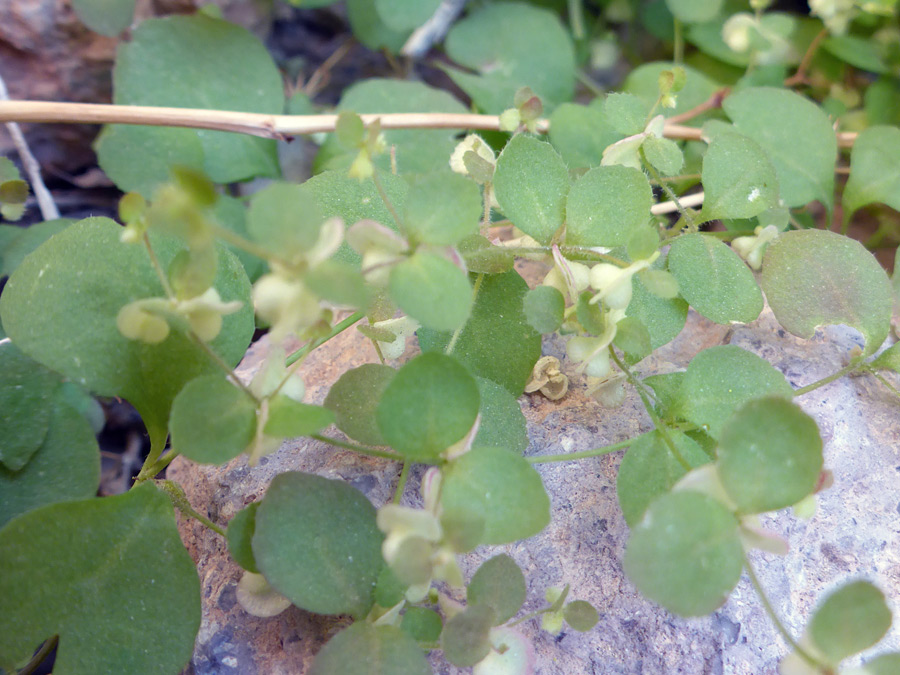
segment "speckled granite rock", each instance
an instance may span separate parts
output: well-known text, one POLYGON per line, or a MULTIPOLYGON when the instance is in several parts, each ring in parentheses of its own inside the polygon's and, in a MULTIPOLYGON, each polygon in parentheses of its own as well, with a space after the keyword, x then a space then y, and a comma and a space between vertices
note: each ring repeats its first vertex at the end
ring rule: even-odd
MULTIPOLYGON (((786 650, 745 578, 726 604, 712 616, 689 620, 677 618, 642 598, 624 576, 621 564, 628 533, 614 493, 619 454, 587 461, 538 465, 553 505, 553 522, 542 534, 517 544, 477 551, 463 559, 464 571, 470 576, 481 560, 504 550, 522 566, 530 587, 526 610, 539 608, 545 587, 571 583, 573 596, 591 601, 600 612, 600 623, 587 634, 568 632, 556 638, 538 630, 535 621, 522 627, 535 644, 539 674, 551 675, 577 673, 656 673, 773 674, 786 650)), ((843 378, 798 400, 816 419, 826 441, 826 465, 834 471, 835 486, 821 495, 817 516, 803 522, 786 513, 767 519, 767 526, 789 539, 792 551, 784 558, 758 553, 752 555, 758 574, 789 629, 797 636, 821 594, 851 576, 871 579, 888 594, 896 614, 900 597, 900 431, 897 401, 872 377, 843 378)), ((199 567, 204 599, 203 622, 189 673, 304 673, 314 652, 343 624, 341 620, 318 617, 293 608, 273 619, 258 619, 243 613, 235 600, 235 586, 241 572, 229 558, 220 538, 194 523, 181 520, 181 532, 199 567)), ((244 505, 261 496, 272 477, 281 471, 302 470, 347 480, 378 505, 388 499, 399 469, 387 461, 363 458, 307 440, 291 441, 252 470, 241 457, 223 468, 194 466, 176 459, 169 476, 182 484, 196 507, 206 504, 212 519, 224 524, 244 505)), ((730 343, 758 354, 780 369, 794 386, 804 386, 843 367, 859 335, 840 327, 823 329, 809 343, 788 335, 766 314, 752 324, 724 328, 691 314, 686 331, 673 343, 639 364, 643 375, 682 369, 701 348, 730 343)), ((606 410, 584 394, 584 386, 575 380, 567 398, 554 403, 537 394, 521 399, 532 441, 527 454, 538 455, 583 450, 625 440, 651 427, 635 393, 631 391, 620 409, 606 410)), ((341 371, 375 359, 370 347, 351 330, 312 355, 304 369, 310 400, 319 402, 341 371)), ((900 649, 900 628, 894 628, 880 649, 900 649)), ((544 352, 562 357, 565 348, 561 340, 547 340, 544 352)), ((458 670, 433 657, 436 673, 454 673, 458 670)))

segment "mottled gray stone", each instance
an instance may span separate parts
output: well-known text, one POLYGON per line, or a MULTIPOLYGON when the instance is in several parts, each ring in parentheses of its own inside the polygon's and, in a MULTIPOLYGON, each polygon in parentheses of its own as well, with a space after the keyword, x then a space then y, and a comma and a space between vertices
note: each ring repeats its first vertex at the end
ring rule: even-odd
MULTIPOLYGON (((682 620, 641 597, 624 575, 621 563, 628 534, 615 494, 619 453, 581 462, 538 465, 552 502, 553 523, 538 536, 508 546, 482 549, 462 558, 463 571, 470 576, 482 560, 504 550, 516 559, 526 574, 530 594, 524 610, 538 609, 546 587, 572 584, 572 597, 590 601, 599 610, 600 622, 591 632, 552 636, 539 631, 536 620, 522 625, 523 632, 534 642, 539 674, 599 673, 659 673, 748 674, 774 673, 787 650, 744 576, 725 605, 709 617, 682 620)), ((900 432, 897 400, 872 376, 844 378, 797 399, 801 406, 817 420, 826 443, 825 456, 836 485, 820 495, 817 516, 806 522, 784 512, 764 519, 767 527, 788 539, 792 550, 785 558, 758 552, 750 556, 775 608, 796 637, 822 594, 849 578, 869 578, 887 593, 895 613, 900 595, 900 432)), ((199 566, 204 595, 204 618, 192 666, 195 673, 232 672, 303 673, 312 654, 346 621, 317 617, 293 608, 273 620, 250 617, 234 602, 233 587, 241 573, 228 557, 220 538, 195 523, 181 522, 183 535, 199 566)), ((302 470, 348 481, 378 505, 389 499, 398 468, 387 461, 360 457, 305 440, 291 441, 254 469, 241 458, 222 468, 173 463, 171 476, 183 484, 195 506, 206 504, 211 518, 224 523, 245 504, 261 497, 272 477, 283 470, 302 470)), ((768 312, 750 325, 718 326, 692 314, 680 338, 642 362, 637 369, 643 375, 681 370, 699 350, 719 344, 733 344, 761 356, 781 370, 796 388, 840 370, 859 341, 857 332, 839 326, 822 329, 808 342, 783 332, 768 312)), ((625 440, 650 428, 650 422, 635 393, 630 391, 620 409, 604 409, 585 394, 585 386, 573 376, 569 395, 554 403, 537 394, 520 399, 529 425, 530 455, 580 451, 625 440)), ((320 401, 339 372, 375 358, 369 347, 351 331, 314 353, 304 369, 310 400, 320 401)), ((900 630, 895 627, 877 651, 900 648, 900 630)), ((559 338, 546 341, 544 353, 563 356, 565 344, 559 338)), ((459 672, 436 657, 431 660, 438 673, 459 672)), ((406 493, 410 499, 420 474, 415 472, 406 493)))

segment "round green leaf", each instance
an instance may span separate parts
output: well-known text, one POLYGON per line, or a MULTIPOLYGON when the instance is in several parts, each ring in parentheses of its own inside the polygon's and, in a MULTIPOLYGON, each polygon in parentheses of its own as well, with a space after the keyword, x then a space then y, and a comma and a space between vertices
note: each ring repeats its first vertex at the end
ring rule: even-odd
MULTIPOLYGON (((507 273, 483 276, 470 317, 454 344, 453 355, 475 375, 490 379, 502 385, 514 396, 520 396, 530 376, 534 365, 541 356, 541 336, 528 324, 523 307, 523 299, 529 288, 517 271, 512 270, 507 273)), ((451 340, 451 335, 422 329, 417 333, 423 351, 444 350, 451 340)))
POLYGON ((602 113, 607 122, 622 136, 629 136, 638 134, 644 131, 650 110, 645 101, 634 94, 626 93, 609 93, 603 101, 602 106, 602 113))
POLYGON ((649 135, 641 145, 641 150, 646 160, 664 176, 674 176, 681 170, 684 164, 684 154, 676 142, 666 138, 660 138, 654 135, 649 135))
POLYGON ((334 414, 328 409, 320 406, 301 403, 283 395, 278 395, 270 401, 267 421, 263 431, 268 435, 289 438, 311 435, 320 431, 334 422, 334 414))
POLYGON ((736 346, 725 345, 704 349, 695 356, 689 365, 681 386, 679 411, 687 420, 706 429, 712 437, 719 438, 725 423, 737 409, 752 399, 770 395, 791 399, 793 395, 793 390, 782 374, 763 359, 736 346))
POLYGON ((565 605, 563 612, 563 616, 566 622, 575 630, 581 632, 586 632, 593 628, 599 620, 599 616, 597 611, 589 602, 581 600, 576 600, 565 605))
POLYGON ((580 168, 600 165, 605 148, 624 137, 612 127, 601 111, 601 107, 598 101, 587 106, 571 103, 564 103, 556 108, 550 116, 549 140, 570 168, 580 168))
POLYGON ((569 179, 568 170, 562 159, 550 144, 524 134, 514 136, 499 155, 494 176, 495 195, 502 211, 518 228, 543 244, 547 244, 565 220, 566 196, 569 190, 569 179))
POLYGON ((256 432, 256 402, 246 393, 227 380, 222 374, 212 374, 197 378, 188 383, 174 399, 169 422, 172 447, 180 453, 195 462, 211 464, 222 464, 236 457, 250 445, 256 432))
POLYGON ((40 446, 24 467, 17 471, 11 471, 4 466, 0 466, 0 528, 16 516, 44 505, 62 501, 88 498, 96 494, 100 475, 100 458, 98 445, 92 429, 82 415, 66 403, 60 390, 54 400, 47 402, 46 407, 50 414, 46 434, 40 446))
POLYGON ((757 142, 768 153, 777 174, 781 201, 788 207, 802 206, 814 200, 819 200, 830 210, 833 204, 834 178, 834 167, 837 156, 837 142, 831 120, 820 107, 793 91, 769 87, 747 87, 732 94, 723 100, 723 108, 740 132, 757 142))
POLYGON ((491 645, 489 633, 491 628, 495 623, 495 613, 492 607, 485 605, 472 605, 453 617, 446 623, 441 638, 441 646, 448 661, 453 664, 460 667, 470 667, 482 660, 491 650, 491 645))
POLYGON ((254 502, 236 513, 228 524, 226 532, 226 538, 228 550, 233 559, 244 569, 250 572, 258 574, 259 570, 256 564, 252 548, 252 539, 255 533, 256 525, 255 517, 260 502, 254 502))
POLYGON ((0 532, 0 663, 14 670, 15 664, 28 659, 41 641, 57 633, 60 638, 54 670, 61 675, 84 672, 145 674, 178 673, 191 657, 200 620, 200 589, 196 569, 179 536, 170 500, 150 484, 141 485, 121 496, 62 503, 42 507, 13 519, 0 532))
MULTIPOLYGON (((688 312, 688 305, 681 297, 664 298, 650 292, 644 282, 647 277, 643 273, 633 276, 632 283, 633 295, 627 309, 628 316, 638 320, 645 326, 650 335, 650 345, 654 350, 668 343, 680 334, 685 324, 688 312)), ((646 272, 662 272, 662 270, 655 270, 651 269, 646 272)))
POLYGON ((724 0, 666 0, 666 4, 674 17, 683 22, 688 23, 700 23, 709 21, 715 18, 721 9, 724 0))
POLYGON ((722 429, 718 450, 717 466, 724 488, 742 513, 758 513, 777 510, 797 503, 814 490, 823 466, 822 443, 815 421, 794 404, 782 398, 763 398, 748 403, 735 412, 722 429))
POLYGON ((61 218, 31 225, 25 229, 15 228, 20 234, 6 246, 0 248, 0 258, 2 262, 0 266, 0 277, 11 275, 26 256, 35 250, 49 238, 65 229, 75 221, 68 218, 61 218))
POLYGON ((876 644, 887 632, 891 625, 892 617, 882 592, 868 581, 860 580, 846 584, 830 594, 816 610, 810 623, 809 629, 813 642, 831 663, 836 664, 845 658, 858 653, 876 644))
POLYGON ((247 231, 252 239, 274 253, 289 259, 311 248, 317 241, 323 219, 317 209, 314 195, 309 191, 294 183, 274 182, 252 196, 247 214, 247 231))
POLYGON ((493 245, 484 237, 480 235, 471 235, 457 244, 457 250, 464 259, 468 270, 475 273, 500 274, 511 270, 514 265, 515 257, 509 249, 503 246, 493 245))
POLYGON ((465 273, 446 258, 435 254, 420 251, 391 269, 389 281, 389 289, 391 297, 400 309, 423 325, 434 330, 448 331, 458 329, 468 318, 473 304, 472 289, 465 273))
POLYGON ((855 240, 824 230, 803 230, 784 233, 768 246, 764 257, 761 284, 771 308, 779 322, 790 332, 802 338, 811 338, 817 325, 844 324, 858 329, 866 339, 865 354, 871 354, 881 346, 889 331, 893 303, 891 285, 886 273, 871 253, 855 240))
POLYGON ((540 333, 551 333, 556 331, 563 322, 565 307, 565 300, 560 291, 553 287, 541 285, 526 293, 524 300, 524 312, 529 325, 540 333))
POLYGON ((650 354, 652 350, 650 333, 639 319, 632 317, 625 317, 616 324, 616 334, 613 342, 615 346, 623 352, 628 363, 633 364, 637 363, 650 354))
POLYGON ((715 499, 697 492, 681 491, 664 495, 651 504, 642 520, 632 531, 624 558, 625 571, 641 593, 670 611, 683 616, 698 616, 710 613, 723 604, 739 580, 743 564, 743 551, 738 532, 738 520, 715 499))
POLYGON ((411 31, 423 24, 430 18, 440 4, 440 0, 375 0, 375 6, 379 16, 385 24, 393 30, 402 31, 411 31))
POLYGON ((506 554, 500 554, 484 562, 475 573, 467 588, 467 601, 470 606, 479 604, 491 607, 495 612, 494 625, 500 625, 512 618, 520 609, 526 598, 527 589, 524 575, 514 560, 506 554))
POLYGON ((378 428, 375 415, 376 408, 385 389, 397 373, 393 368, 380 364, 365 364, 359 367, 344 372, 339 379, 331 388, 324 402, 324 406, 334 412, 336 425, 351 438, 367 445, 384 445, 385 441, 378 428))
MULTIPOLYGON (((219 367, 188 336, 173 329, 166 340, 154 345, 124 338, 117 328, 116 318, 120 308, 138 299, 165 295, 144 247, 120 243, 121 227, 105 217, 82 220, 50 239, 21 264, 5 287, 0 303, 3 325, 16 345, 27 354, 101 396, 123 396, 137 408, 151 435, 164 435, 173 399, 186 383, 203 374, 219 372, 219 367)), ((240 311, 224 317, 221 334, 209 345, 228 365, 235 365, 243 355, 254 330, 249 283, 239 261, 225 249, 219 249, 215 286, 223 301, 239 300, 245 303, 240 311)), ((152 237, 153 248, 164 270, 183 246, 170 238, 152 237)))
POLYGON ((479 411, 481 419, 474 443, 480 445, 504 448, 519 453, 524 452, 529 443, 526 420, 518 402, 504 387, 494 381, 475 376, 481 398, 479 411))
POLYGON ((159 185, 171 180, 171 167, 176 165, 203 172, 205 166, 203 145, 195 130, 184 128, 126 125, 107 125, 97 137, 94 146, 100 167, 123 192, 137 192, 150 199, 159 185))
POLYGON ((473 12, 453 26, 446 39, 445 46, 448 56, 461 65, 476 71, 476 75, 453 69, 446 69, 454 82, 470 96, 478 108, 490 114, 498 114, 512 105, 516 90, 528 85, 542 100, 548 109, 572 99, 575 81, 575 52, 570 36, 554 13, 521 1, 487 5, 473 12))
POLYGON ((568 196, 566 204, 567 227, 566 232, 566 242, 573 245, 592 246, 616 246, 625 245, 634 231, 647 223, 650 218, 650 208, 652 204, 652 192, 649 182, 642 172, 630 167, 616 165, 594 167, 574 183, 568 196))
MULTIPOLYGON (((449 93, 429 86, 421 82, 370 78, 358 82, 345 90, 338 106, 338 111, 352 111, 359 114, 428 112, 465 113, 470 111, 449 93)), ((401 175, 428 173, 447 169, 450 156, 457 143, 457 129, 424 130, 420 129, 384 130, 384 136, 388 147, 394 146, 398 169, 401 175)), ((322 146, 314 162, 314 170, 318 172, 328 169, 348 169, 358 152, 344 148, 332 134, 322 146)), ((384 171, 378 175, 383 180, 391 171, 391 159, 387 152, 373 159, 376 166, 384 171)), ((372 0, 356 0, 347 7, 353 25, 353 5, 372 6, 372 0)), ((379 221, 387 225, 391 219, 379 221)), ((381 202, 375 191, 375 201, 381 202)), ((354 34, 358 34, 354 26, 354 34)))
POLYGON ((433 610, 422 607, 409 607, 405 612, 401 621, 400 628, 419 642, 432 643, 439 641, 443 627, 441 616, 433 610))
POLYGON ((452 357, 433 352, 420 355, 402 367, 384 390, 376 411, 376 419, 383 438, 399 452, 410 459, 419 460, 435 459, 442 452, 465 436, 471 428, 478 414, 480 398, 477 383, 462 365, 452 357))
POLYGON ((688 234, 676 238, 672 244, 668 257, 668 269, 678 281, 680 294, 697 312, 716 323, 747 322, 755 320, 763 309, 763 298, 752 272, 731 248, 714 237, 702 234, 688 234))
POLYGON ((900 152, 900 128, 888 126, 874 126, 861 132, 854 143, 851 155, 851 172, 842 197, 844 221, 848 222, 856 210, 871 203, 881 202, 896 210, 900 210, 900 167, 895 160, 900 152))
POLYGON ((703 159, 701 176, 705 194, 701 218, 704 221, 726 218, 752 218, 776 205, 778 200, 778 183, 774 169, 762 147, 748 137, 735 133, 720 133, 714 137, 703 159))
POLYGON ((81 21, 92 30, 105 36, 114 37, 131 25, 133 18, 136 0, 73 0, 72 6, 81 21))
POLYGON ((61 377, 27 356, 13 343, 7 342, 0 345, 0 440, 0 462, 9 471, 17 471, 23 468, 42 444, 49 428, 54 395, 60 385, 61 377))
POLYGON ((445 471, 441 499, 445 515, 478 513, 485 523, 481 544, 496 545, 508 543, 529 537, 541 531, 550 521, 549 500, 539 475, 524 458, 505 449, 477 446, 449 464, 445 471))
POLYGON ((357 617, 364 616, 372 606, 375 583, 383 563, 381 552, 382 534, 375 524, 375 509, 363 495, 344 482, 298 472, 285 472, 274 478, 256 514, 256 530, 252 540, 254 558, 259 569, 273 587, 299 607, 320 614, 351 614, 357 617))
POLYGON ((865 662, 861 672, 865 675, 896 675, 900 670, 900 652, 892 652, 883 654, 875 658, 865 662))
MULTIPOLYGON (((346 13, 354 37, 371 50, 377 50, 386 49, 391 52, 398 53, 408 37, 407 31, 396 31, 387 26, 381 19, 373 0, 346 0, 346 13)), ((292 0, 293 4, 306 5, 305 0, 292 0)), ((321 0, 313 0, 318 4, 321 0)))
POLYGON ((360 621, 339 633, 329 641, 316 656, 309 675, 431 675, 432 671, 423 651, 412 637, 405 632, 393 626, 375 626, 369 622, 360 621))
POLYGON ((428 175, 413 184, 407 197, 404 220, 407 233, 412 239, 435 245, 454 245, 463 238, 477 232, 483 209, 480 189, 476 183, 460 174, 443 172, 428 175))
MULTIPOLYGON (((278 114, 283 111, 285 103, 281 75, 262 43, 247 30, 234 24, 200 14, 190 16, 174 16, 143 21, 134 32, 131 41, 120 46, 114 72, 114 103, 122 105, 142 105, 199 108, 278 114)), ((227 183, 258 175, 275 176, 279 173, 275 141, 244 134, 202 130, 178 131, 181 139, 192 136, 198 139, 202 150, 204 172, 215 182, 227 183)), ((151 187, 142 166, 182 164, 182 151, 170 130, 153 128, 140 131, 139 136, 145 139, 160 138, 160 146, 157 150, 151 140, 142 144, 147 153, 135 154, 131 140, 136 132, 125 131, 101 138, 98 151, 102 167, 122 189, 134 189, 120 182, 116 169, 119 164, 129 164, 146 188, 151 187), (105 162, 111 155, 117 158, 116 166, 105 162)))
MULTIPOLYGON (((301 188, 314 196, 319 212, 323 218, 340 217, 347 227, 363 219, 374 220, 396 231, 398 226, 372 181, 361 182, 357 179, 347 176, 346 171, 325 171, 304 182, 301 188)), ((379 176, 383 188, 394 207, 402 212, 408 190, 408 184, 400 177, 386 173, 379 176)), ((344 241, 335 256, 336 260, 355 264, 358 269, 361 257, 344 241)))
MULTIPOLYGON (((631 445, 623 458, 618 471, 616 486, 619 504, 628 527, 634 527, 639 523, 645 512, 655 499, 668 492, 687 472, 672 453, 659 432, 655 430, 641 436, 631 445)), ((669 435, 680 454, 691 466, 695 468, 707 463, 711 460, 696 442, 680 432, 668 431, 669 435)))

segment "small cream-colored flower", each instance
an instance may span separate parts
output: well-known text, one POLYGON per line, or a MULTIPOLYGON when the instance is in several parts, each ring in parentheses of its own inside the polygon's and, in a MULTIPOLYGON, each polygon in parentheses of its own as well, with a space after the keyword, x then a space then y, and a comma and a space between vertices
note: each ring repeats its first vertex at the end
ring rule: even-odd
POLYGON ((491 164, 495 164, 495 155, 493 150, 481 137, 476 134, 469 134, 460 142, 456 146, 451 156, 449 163, 452 170, 457 173, 468 176, 468 172, 463 159, 466 152, 470 151, 474 152, 483 159, 491 164))

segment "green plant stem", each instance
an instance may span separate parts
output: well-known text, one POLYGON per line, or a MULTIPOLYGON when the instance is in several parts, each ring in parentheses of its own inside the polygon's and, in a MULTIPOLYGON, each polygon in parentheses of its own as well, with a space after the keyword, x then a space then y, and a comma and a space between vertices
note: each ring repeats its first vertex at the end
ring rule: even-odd
POLYGON ((352 451, 363 455, 388 459, 395 461, 404 461, 403 456, 393 452, 385 451, 370 447, 351 443, 319 434, 312 434, 310 437, 321 442, 352 451))
POLYGON ((675 64, 682 65, 684 58, 684 44, 683 27, 681 21, 674 17, 674 38, 673 61, 675 64))
POLYGON ((572 34, 575 40, 581 40, 585 37, 585 33, 582 0, 568 0, 567 7, 572 34))
POLYGON ((805 661, 811 666, 817 669, 828 667, 819 661, 796 642, 779 618, 760 583, 745 551, 743 557, 744 566, 747 572, 748 578, 764 609, 769 616, 775 628, 792 649, 805 661))
POLYGON ((874 376, 887 388, 896 396, 900 397, 900 391, 896 388, 883 376, 877 372, 873 369, 869 369, 869 372, 874 376))
POLYGON ((328 335, 312 341, 288 355, 286 359, 286 366, 290 366, 299 360, 303 358, 312 351, 339 334, 365 317, 365 312, 358 311, 343 320, 334 326, 328 335))
POLYGON ((556 462, 573 461, 606 455, 627 448, 645 434, 641 434, 640 436, 599 448, 571 453, 525 457, 530 464, 538 464, 556 462))
MULTIPOLYGON (((445 350, 445 354, 449 355, 452 353, 456 343, 466 323, 462 323, 454 332, 445 350)), ((479 273, 476 278, 473 288, 473 306, 476 300, 484 277, 484 273, 479 273)))
POLYGON ((142 240, 148 253, 151 264, 163 288, 164 292, 169 299, 175 299, 175 295, 170 285, 166 275, 152 247, 148 234, 144 233, 142 240))
POLYGON ((690 472, 693 468, 686 460, 677 448, 669 435, 667 427, 658 416, 645 392, 643 383, 635 377, 631 371, 619 358, 611 344, 609 350, 612 359, 616 364, 625 374, 628 380, 636 390, 643 404, 655 427, 659 432, 672 455, 679 462, 686 472, 690 472))
POLYGON ((283 267, 290 268, 294 266, 288 261, 281 258, 268 249, 248 240, 233 232, 226 228, 213 224, 211 226, 214 236, 250 254, 269 262, 276 262, 283 267))
POLYGON ((188 331, 188 335, 226 375, 234 384, 258 404, 259 400, 253 393, 235 374, 232 368, 206 343, 202 340, 192 331, 188 331))
POLYGON ((491 201, 493 188, 492 183, 488 182, 483 186, 483 212, 481 228, 481 232, 482 236, 486 236, 491 223, 491 201))
POLYGON ((381 199, 392 216, 401 232, 404 231, 403 223, 392 201, 387 194, 379 177, 377 171, 372 173, 372 179, 381 199))
POLYGON ((508 624, 507 623, 508 627, 513 627, 520 624, 532 619, 537 618, 551 611, 553 611, 551 606, 549 606, 532 612, 508 624))
POLYGON ((657 182, 672 202, 674 202, 678 210, 688 224, 692 232, 697 231, 697 227, 691 215, 671 188, 662 178, 658 172, 648 160, 642 148, 641 147, 640 152, 642 163, 648 171, 653 179, 657 182))
POLYGON ((582 84, 589 91, 596 96, 604 96, 606 93, 605 89, 601 86, 585 73, 576 69, 575 74, 576 80, 582 84))
POLYGON ((175 507, 184 514, 196 520, 209 529, 225 537, 226 533, 224 529, 214 523, 208 518, 200 514, 192 507, 180 485, 170 480, 158 480, 154 482, 161 490, 167 494, 175 507))
POLYGON ((828 376, 794 391, 794 398, 803 395, 828 384, 858 369, 864 365, 861 357, 857 357, 850 362, 847 366, 836 372, 828 376))
POLYGON ((146 469, 148 478, 154 477, 167 468, 170 463, 181 453, 175 450, 170 450, 170 452, 156 461, 152 465, 148 465, 146 469))
POLYGON ((408 461, 404 461, 392 501, 395 504, 399 504, 401 501, 412 463, 408 461))
POLYGON ((32 675, 40 667, 43 662, 57 646, 59 641, 59 635, 54 635, 46 640, 25 666, 21 669, 17 671, 16 675, 32 675))
POLYGON ((166 430, 161 433, 156 433, 150 430, 150 450, 131 488, 133 488, 155 475, 152 471, 152 467, 156 464, 165 449, 168 434, 166 430))

